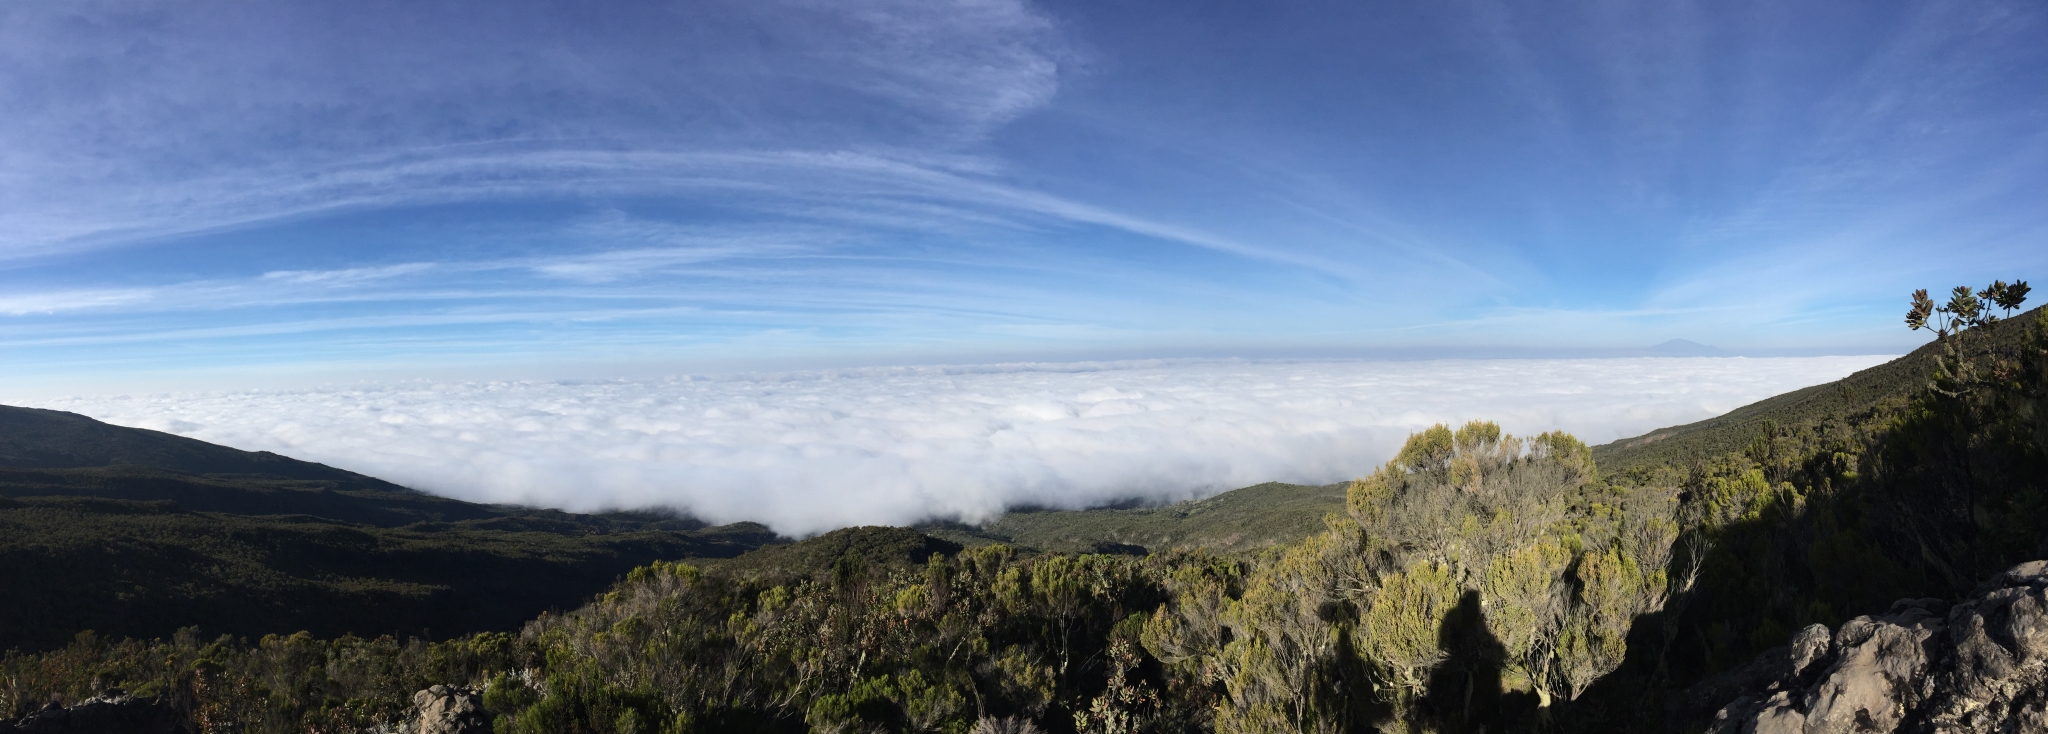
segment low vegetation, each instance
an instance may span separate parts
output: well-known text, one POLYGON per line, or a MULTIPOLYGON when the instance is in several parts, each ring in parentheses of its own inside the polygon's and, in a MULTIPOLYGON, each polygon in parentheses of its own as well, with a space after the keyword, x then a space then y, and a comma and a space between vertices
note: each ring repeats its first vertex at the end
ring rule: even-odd
POLYGON ((1323 517, 1344 508, 1346 485, 1310 486, 1273 482, 1229 491, 1211 497, 1155 507, 1112 507, 1083 510, 1014 510, 995 520, 978 526, 947 524, 920 527, 925 533, 971 546, 1002 543, 1022 548, 1069 553, 1127 553, 1203 549, 1225 552, 1246 551, 1295 542, 1324 530, 1323 517))
POLYGON ((303 515, 249 516, 189 511, 172 502, 66 497, 0 498, 0 589, 8 590, 0 611, 0 648, 44 649, 62 644, 81 628, 119 636, 158 637, 190 624, 245 637, 304 629, 329 638, 346 633, 440 637, 514 628, 540 612, 577 606, 634 568, 663 558, 736 555, 775 537, 760 526, 709 528, 686 532, 644 529, 601 530, 585 524, 513 517, 381 528, 303 515))

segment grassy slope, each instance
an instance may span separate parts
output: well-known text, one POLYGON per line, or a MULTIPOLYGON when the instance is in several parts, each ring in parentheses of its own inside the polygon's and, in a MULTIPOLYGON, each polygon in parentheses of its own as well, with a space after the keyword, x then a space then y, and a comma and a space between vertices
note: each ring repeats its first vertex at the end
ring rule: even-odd
MULTIPOLYGON (((1858 372, 1840 380, 1775 396, 1700 422, 1659 429, 1648 434, 1594 447, 1595 460, 1603 472, 1616 473, 1658 465, 1685 466, 1697 456, 1712 457, 1743 449, 1760 431, 1766 419, 1785 426, 1830 421, 1859 422, 1887 417, 1930 380, 1938 345, 1930 343, 1898 359, 1858 372)), ((1993 343, 2005 343, 2019 339, 2027 322, 2043 309, 2037 309, 1993 325, 1993 343)))
POLYGON ((1230 491, 1206 499, 1183 502, 1156 508, 1012 512, 982 526, 936 525, 922 528, 931 535, 972 546, 998 542, 1052 552, 1142 552, 1203 547, 1221 552, 1255 549, 1299 540, 1324 529, 1323 518, 1329 513, 1343 511, 1346 485, 1311 486, 1267 483, 1230 491))
POLYGON ((243 452, 169 435, 102 424, 73 414, 0 407, 0 600, 0 648, 47 649, 83 629, 135 637, 158 637, 192 624, 212 633, 248 635, 306 630, 322 635, 430 634, 436 637, 516 626, 543 611, 576 606, 636 566, 663 559, 733 556, 780 540, 760 524, 747 523, 711 528, 698 521, 654 513, 575 514, 510 506, 484 505, 425 495, 374 478, 270 454, 243 452))

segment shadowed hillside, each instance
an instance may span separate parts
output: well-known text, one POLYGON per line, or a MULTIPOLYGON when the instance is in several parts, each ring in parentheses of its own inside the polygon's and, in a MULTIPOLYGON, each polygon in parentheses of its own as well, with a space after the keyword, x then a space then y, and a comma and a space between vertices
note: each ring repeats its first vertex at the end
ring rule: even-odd
POLYGON ((0 405, 0 466, 37 469, 98 467, 131 465, 196 474, 262 475, 273 478, 329 481, 353 488, 407 491, 403 487, 375 478, 267 452, 247 452, 161 432, 111 425, 75 413, 0 405))
POLYGON ((273 454, 245 452, 157 432, 114 426, 69 413, 0 406, 0 599, 0 647, 51 648, 86 628, 113 635, 156 637, 193 624, 220 633, 255 636, 304 630, 325 636, 403 634, 437 637, 511 628, 541 612, 577 606, 632 568, 665 559, 731 557, 780 539, 758 523, 711 527, 691 518, 656 512, 620 512, 586 515, 511 506, 483 505, 418 493, 378 479, 273 454))
MULTIPOLYGON (((391 490, 364 488, 365 482, 353 480, 291 479, 273 475, 229 474, 196 474, 132 465, 73 468, 0 468, 0 497, 85 497, 146 502, 173 501, 183 510, 241 515, 305 515, 381 527, 396 527, 424 521, 446 522, 500 518, 509 514, 534 515, 536 511, 476 504, 418 493, 393 486, 391 490)), ((691 530, 702 524, 680 519, 670 522, 670 529, 691 530)))

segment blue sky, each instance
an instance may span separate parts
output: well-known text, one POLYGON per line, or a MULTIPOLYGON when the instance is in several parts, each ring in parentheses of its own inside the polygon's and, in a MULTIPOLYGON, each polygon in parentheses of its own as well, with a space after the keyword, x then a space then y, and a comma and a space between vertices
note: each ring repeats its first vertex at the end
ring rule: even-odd
POLYGON ((2048 7, 2038 2, 1513 2, 1367 3, 760 1, 672 3, 347 3, 35 2, 0 5, 0 361, 15 383, 117 390, 152 379, 233 380, 253 375, 558 375, 1061 359, 1598 353, 1684 338, 1751 353, 1895 353, 1920 340, 1899 323, 1910 290, 2040 275, 2048 259, 2048 7))

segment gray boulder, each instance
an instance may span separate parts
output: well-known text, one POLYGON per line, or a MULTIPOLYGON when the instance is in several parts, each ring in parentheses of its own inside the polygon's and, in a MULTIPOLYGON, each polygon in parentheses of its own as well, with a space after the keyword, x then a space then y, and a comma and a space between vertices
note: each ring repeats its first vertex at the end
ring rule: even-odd
POLYGON ((1730 679, 1741 681, 1741 693, 1716 713, 1713 730, 1718 734, 1843 734, 1861 732, 2048 734, 2048 561, 2035 561, 2015 567, 1980 586, 1963 602, 1952 606, 1936 599, 1900 599, 1884 615, 1857 617, 1832 632, 1819 624, 1798 631, 1789 645, 1769 651, 1730 679))
POLYGON ((413 694, 414 716, 409 729, 410 734, 491 734, 491 715, 483 708, 481 695, 474 689, 436 685, 413 694))

